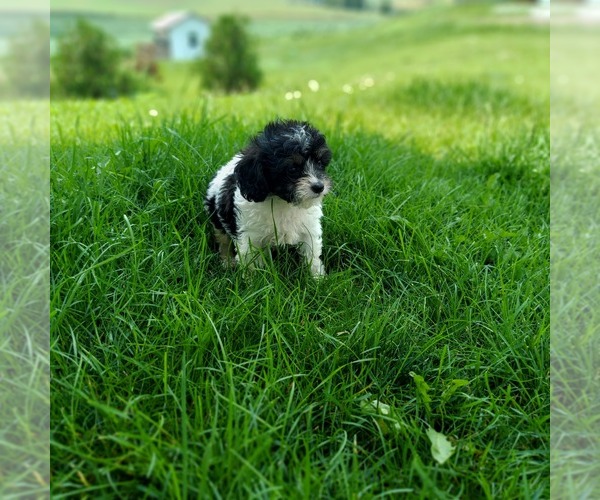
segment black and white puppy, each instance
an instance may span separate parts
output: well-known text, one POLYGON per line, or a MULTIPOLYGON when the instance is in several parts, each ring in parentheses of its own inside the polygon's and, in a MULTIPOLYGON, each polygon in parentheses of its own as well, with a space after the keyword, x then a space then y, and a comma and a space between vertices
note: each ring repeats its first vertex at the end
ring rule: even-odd
POLYGON ((236 261, 242 264, 263 265, 261 251, 275 245, 297 245, 314 276, 321 276, 326 273, 321 259, 322 245, 322 230, 321 223, 323 198, 330 190, 331 182, 324 169, 331 162, 332 154, 323 134, 306 122, 291 120, 276 120, 266 125, 263 131, 254 137, 245 148, 220 169, 210 183, 205 200, 205 206, 214 227, 221 257, 229 263, 234 254, 236 261))

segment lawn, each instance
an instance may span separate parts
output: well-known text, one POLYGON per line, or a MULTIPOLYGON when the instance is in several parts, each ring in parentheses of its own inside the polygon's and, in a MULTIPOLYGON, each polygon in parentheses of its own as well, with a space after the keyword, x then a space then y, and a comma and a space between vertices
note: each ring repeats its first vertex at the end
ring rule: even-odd
MULTIPOLYGON (((49 210, 48 127, 49 105, 42 102, 23 103, 8 103, 9 113, 3 113, 0 122, 0 209, 2 216, 0 224, 0 375, 2 382, 0 406, 0 498, 41 497, 48 489, 49 463, 49 265, 49 210)), ((0 108, 6 112, 7 103, 2 101, 0 108)))
POLYGON ((594 63, 600 38, 597 26, 585 27, 559 26, 553 29, 552 44, 552 177, 552 319, 552 491, 557 497, 592 498, 600 495, 600 445, 599 432, 600 399, 598 379, 600 289, 598 277, 600 272, 597 256, 600 240, 598 225, 600 210, 598 203, 600 159, 600 129, 597 116, 589 111, 600 105, 600 91, 591 83, 598 80, 598 66, 594 63))
POLYGON ((549 497, 549 148, 548 31, 545 27, 497 22, 486 8, 436 10, 333 33, 292 34, 258 45, 267 81, 254 95, 204 95, 188 66, 163 66, 163 79, 154 90, 134 98, 111 101, 59 101, 52 103, 51 158, 51 239, 52 489, 54 497, 81 496, 188 498, 370 498, 406 494, 420 498, 545 498, 549 497), (221 267, 201 201, 210 177, 249 137, 275 116, 307 119, 324 132, 334 153, 329 172, 335 184, 324 205, 324 260, 329 276, 315 281, 296 262, 294 251, 281 251, 267 268, 247 275, 221 267), (444 464, 434 460, 427 430, 443 433, 455 449, 444 464), (319 81, 319 91, 309 90, 308 80, 319 81))

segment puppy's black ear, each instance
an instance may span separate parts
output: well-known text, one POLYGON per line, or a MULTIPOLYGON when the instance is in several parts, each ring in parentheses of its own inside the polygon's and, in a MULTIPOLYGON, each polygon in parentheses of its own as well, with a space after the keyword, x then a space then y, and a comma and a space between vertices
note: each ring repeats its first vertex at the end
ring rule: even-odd
POLYGON ((260 162, 258 153, 250 148, 243 152, 242 157, 235 167, 235 173, 242 196, 249 201, 256 202, 261 202, 265 200, 269 193, 268 185, 264 173, 263 167, 260 162))

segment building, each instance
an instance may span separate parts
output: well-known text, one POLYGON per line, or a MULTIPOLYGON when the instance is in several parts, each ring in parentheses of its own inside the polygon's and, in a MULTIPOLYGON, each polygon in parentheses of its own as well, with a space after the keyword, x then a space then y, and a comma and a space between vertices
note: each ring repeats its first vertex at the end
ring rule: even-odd
POLYGON ((157 48, 157 56, 162 59, 181 60, 192 60, 203 56, 204 52, 204 44, 210 33, 210 25, 207 20, 191 12, 173 12, 165 15, 152 22, 152 27, 154 35, 154 43, 157 48))

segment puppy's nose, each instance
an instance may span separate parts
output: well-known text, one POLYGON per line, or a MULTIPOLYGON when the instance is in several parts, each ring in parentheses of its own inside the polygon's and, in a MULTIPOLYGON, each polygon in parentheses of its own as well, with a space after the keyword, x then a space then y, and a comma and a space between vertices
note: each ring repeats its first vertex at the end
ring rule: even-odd
POLYGON ((313 192, 318 193, 316 194, 323 192, 323 191, 325 187, 323 182, 319 181, 316 182, 310 185, 313 192))

